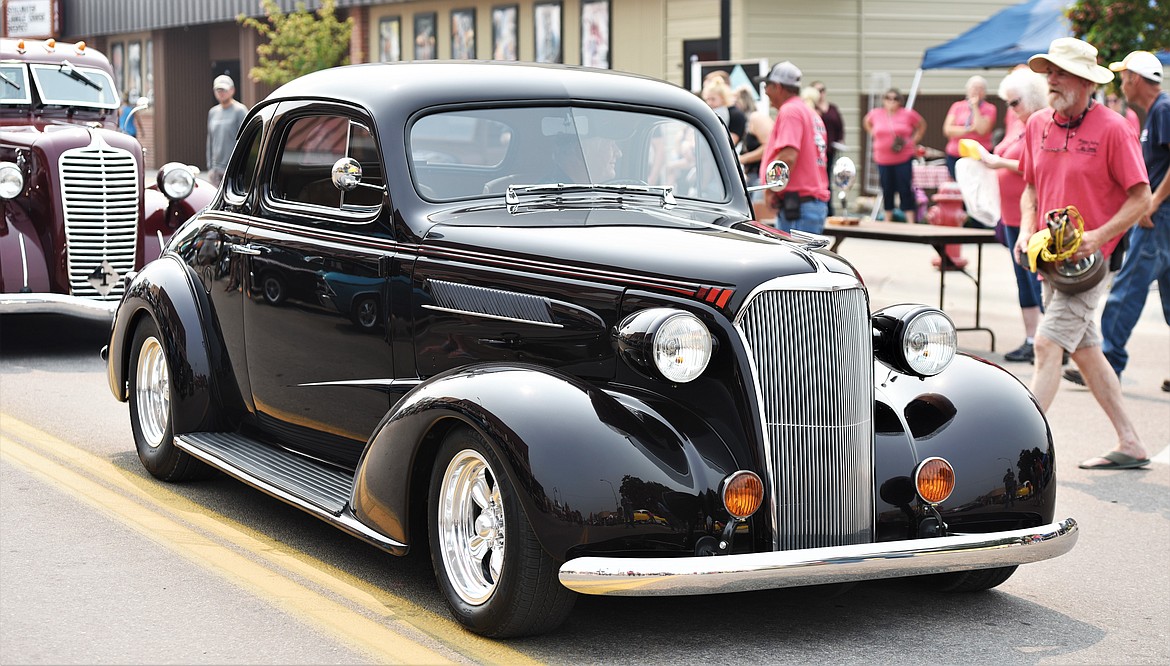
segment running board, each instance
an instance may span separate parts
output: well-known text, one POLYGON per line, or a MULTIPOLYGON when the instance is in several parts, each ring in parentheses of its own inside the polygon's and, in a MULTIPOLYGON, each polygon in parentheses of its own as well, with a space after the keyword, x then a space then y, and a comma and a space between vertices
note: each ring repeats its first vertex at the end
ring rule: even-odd
POLYGON ((400 554, 405 553, 406 545, 389 538, 358 522, 349 508, 348 501, 354 485, 354 474, 235 433, 199 432, 176 435, 174 440, 177 447, 209 465, 274 497, 297 507, 378 547, 400 554))

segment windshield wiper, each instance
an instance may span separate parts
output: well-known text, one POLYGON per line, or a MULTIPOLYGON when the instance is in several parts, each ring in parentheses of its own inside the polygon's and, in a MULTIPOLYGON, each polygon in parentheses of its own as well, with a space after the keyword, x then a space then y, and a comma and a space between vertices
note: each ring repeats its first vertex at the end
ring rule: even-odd
POLYGON ((645 194, 660 196, 663 205, 676 205, 672 186, 631 185, 625 184, 539 184, 537 185, 513 185, 508 187, 505 194, 505 202, 510 205, 519 205, 519 196, 523 194, 558 194, 562 193, 607 192, 645 194))
POLYGON ((16 89, 21 90, 21 86, 8 76, 2 72, 0 72, 0 78, 2 78, 4 82, 16 89))
POLYGON ((102 86, 83 73, 77 70, 69 60, 63 60, 59 68, 60 71, 74 79, 80 81, 93 88, 99 91, 103 90, 102 86))

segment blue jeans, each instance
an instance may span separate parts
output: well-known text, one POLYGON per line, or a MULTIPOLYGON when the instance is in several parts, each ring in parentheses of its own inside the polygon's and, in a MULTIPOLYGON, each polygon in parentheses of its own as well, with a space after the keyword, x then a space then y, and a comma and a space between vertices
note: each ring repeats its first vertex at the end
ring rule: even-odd
POLYGON ((1115 278, 1101 315, 1102 350, 1113 369, 1120 374, 1126 366, 1129 357, 1125 346, 1143 310, 1151 283, 1157 281, 1164 318, 1170 326, 1170 205, 1163 204, 1153 217, 1154 228, 1150 229, 1136 226, 1130 231, 1130 245, 1124 264, 1115 278))
MULTIPOLYGON (((1016 262, 1014 249, 1011 253, 1017 288, 1020 308, 1037 307, 1043 312, 1042 286, 1036 273, 1032 272, 1025 267, 1016 262)), ((1019 236, 1019 227, 1013 227, 1005 225, 1004 227, 1007 248, 1014 248, 1019 236)))
POLYGON ((777 215, 776 227, 783 231, 788 232, 794 229, 816 234, 822 234, 823 232, 828 209, 827 202, 815 200, 800 204, 800 219, 796 221, 788 221, 784 216, 782 211, 777 215))

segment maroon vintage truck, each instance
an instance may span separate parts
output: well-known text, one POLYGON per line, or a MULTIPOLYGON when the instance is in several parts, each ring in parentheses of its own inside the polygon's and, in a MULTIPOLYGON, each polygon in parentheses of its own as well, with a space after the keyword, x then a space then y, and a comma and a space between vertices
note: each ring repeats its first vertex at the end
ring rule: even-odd
POLYGON ((161 247, 179 225, 211 200, 216 189, 195 177, 195 168, 172 162, 159 169, 156 183, 144 184, 144 150, 136 139, 118 130, 121 97, 107 57, 82 43, 59 43, 53 40, 1 39, 0 44, 0 242, 0 313, 48 312, 102 319, 110 318, 122 294, 125 275, 159 256, 161 247))

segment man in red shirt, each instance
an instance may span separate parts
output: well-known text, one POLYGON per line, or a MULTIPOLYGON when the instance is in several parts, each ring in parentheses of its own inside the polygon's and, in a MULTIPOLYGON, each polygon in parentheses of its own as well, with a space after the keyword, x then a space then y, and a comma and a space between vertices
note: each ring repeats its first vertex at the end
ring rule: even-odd
POLYGON ((775 226, 786 232, 794 229, 817 234, 822 233, 827 215, 829 194, 826 152, 827 148, 826 129, 819 115, 800 99, 801 71, 788 60, 774 66, 766 76, 756 77, 755 84, 765 83, 765 93, 777 111, 777 116, 761 159, 761 182, 766 182, 766 166, 775 159, 783 160, 790 168, 787 189, 780 193, 767 191, 766 200, 772 207, 780 209, 775 226))
MULTIPOLYGON (((1020 163, 1026 185, 1021 201, 1020 235, 1014 251, 1025 261, 1029 239, 1048 211, 1074 205, 1084 218, 1085 234, 1071 261, 1086 259, 1100 249, 1107 263, 1122 236, 1150 208, 1151 192, 1140 149, 1125 118, 1091 99, 1096 86, 1110 82, 1114 73, 1096 63, 1097 48, 1076 38, 1060 38, 1052 41, 1048 54, 1037 54, 1028 61, 1032 70, 1047 76, 1052 113, 1034 113, 1027 121, 1020 163)), ((1062 351, 1069 352, 1115 429, 1118 439, 1115 449, 1080 463, 1084 469, 1118 469, 1148 466, 1148 455, 1123 405, 1119 380, 1102 352, 1102 339, 1093 316, 1101 297, 1109 291, 1108 278, 1083 292, 1073 293, 1054 289, 1050 281, 1044 281, 1046 308, 1037 333, 1035 345, 1036 372, 1031 389, 1043 410, 1049 411, 1059 387, 1062 351)))

